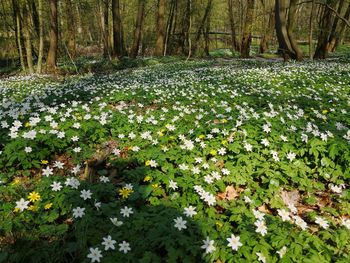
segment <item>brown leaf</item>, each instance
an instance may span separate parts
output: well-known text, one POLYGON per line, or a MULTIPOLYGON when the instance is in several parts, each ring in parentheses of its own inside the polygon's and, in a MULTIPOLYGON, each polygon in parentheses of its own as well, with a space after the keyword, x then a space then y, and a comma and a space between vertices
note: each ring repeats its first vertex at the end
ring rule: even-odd
POLYGON ((290 192, 282 190, 281 193, 281 197, 283 201, 286 205, 296 205, 298 202, 300 198, 299 192, 296 190, 294 190, 290 192))
POLYGON ((224 192, 217 194, 217 197, 222 200, 230 200, 228 201, 235 199, 239 196, 239 194, 243 189, 240 188, 236 189, 231 185, 226 187, 225 192, 224 192))
POLYGON ((259 208, 258 206, 258 211, 269 214, 271 214, 271 211, 267 208, 266 204, 261 205, 259 208))

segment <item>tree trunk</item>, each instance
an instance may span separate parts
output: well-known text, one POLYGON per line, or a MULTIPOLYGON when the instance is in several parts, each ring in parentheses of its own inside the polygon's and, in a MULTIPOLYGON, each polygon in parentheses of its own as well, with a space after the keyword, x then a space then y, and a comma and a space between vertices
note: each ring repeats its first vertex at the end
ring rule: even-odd
POLYGON ((130 55, 132 58, 136 58, 138 54, 141 40, 142 30, 144 15, 145 6, 146 2, 145 0, 138 0, 138 11, 136 21, 136 26, 134 32, 134 40, 132 50, 130 55))
POLYGON ((25 46, 26 51, 27 63, 30 75, 34 73, 33 59, 32 48, 30 27, 32 23, 31 18, 29 12, 29 7, 27 1, 24 5, 23 10, 23 15, 26 20, 26 22, 24 26, 25 46))
POLYGON ((120 11, 120 4, 119 0, 112 0, 112 6, 113 26, 113 57, 117 57, 119 58, 125 55, 125 50, 123 38, 123 34, 121 18, 120 11))
POLYGON ((191 0, 187 0, 186 3, 186 8, 185 8, 183 17, 182 22, 182 28, 181 35, 179 41, 180 46, 184 55, 188 55, 190 53, 188 49, 190 41, 190 37, 189 30, 191 26, 191 12, 192 14, 191 7, 192 5, 191 0))
POLYGON ((47 63, 47 67, 49 71, 54 71, 56 70, 57 60, 58 38, 58 27, 57 6, 57 0, 50 0, 50 44, 48 54, 47 63))
POLYGON ((290 0, 290 3, 288 17, 287 32, 290 42, 291 46, 294 51, 296 55, 296 60, 300 61, 300 59, 301 61, 303 56, 302 52, 299 47, 296 40, 295 39, 293 31, 294 30, 295 20, 297 9, 297 5, 299 0, 290 0))
POLYGON ((209 12, 206 23, 206 28, 204 32, 205 45, 204 49, 205 55, 209 57, 210 55, 210 33, 211 17, 211 12, 209 12))
POLYGON ((309 41, 308 39, 309 45, 309 59, 312 60, 313 58, 313 21, 315 10, 315 0, 312 0, 311 10, 309 22, 309 41))
MULTIPOLYGON (((328 43, 332 28, 334 19, 335 15, 334 17, 333 11, 326 7, 324 13, 322 17, 322 21, 320 27, 320 32, 318 37, 318 41, 316 49, 314 56, 314 59, 323 59, 327 58, 328 54, 328 43)), ((337 4, 338 0, 328 0, 327 3, 331 8, 336 9, 337 4)))
MULTIPOLYGON (((346 23, 344 21, 340 21, 339 30, 339 32, 337 36, 336 35, 336 40, 334 45, 332 49, 332 51, 333 53, 341 42, 342 44, 343 39, 345 35, 346 27, 346 23)), ((344 17, 347 21, 349 21, 350 15, 350 2, 346 10, 344 17)))
MULTIPOLYGON (((337 17, 335 17, 332 28, 328 42, 328 47, 327 45, 328 52, 330 52, 332 51, 336 41, 337 36, 339 32, 337 29, 338 29, 339 22, 339 18, 337 17)), ((337 11, 338 15, 339 13, 340 15, 343 8, 344 4, 344 0, 340 0, 339 3, 337 11)))
POLYGON ((37 74, 41 74, 42 72, 42 62, 44 46, 43 26, 43 7, 42 0, 38 0, 38 10, 39 28, 39 50, 37 68, 36 72, 37 74))
POLYGON ((19 4, 16 0, 12 0, 13 10, 13 14, 15 25, 16 42, 19 56, 20 60, 21 67, 24 72, 26 71, 26 67, 24 61, 23 51, 21 35, 22 27, 20 11, 20 8, 19 4))
POLYGON ((288 34, 287 27, 287 19, 286 15, 287 9, 287 0, 275 0, 275 25, 276 33, 279 45, 278 51, 281 53, 285 61, 289 59, 290 58, 294 59, 297 57, 295 52, 292 47, 288 34))
POLYGON ((106 58, 110 57, 109 44, 109 26, 108 21, 109 5, 109 1, 107 0, 102 0, 101 3, 101 24, 102 34, 103 52, 103 56, 106 58))
POLYGON ((200 38, 204 30, 204 28, 206 24, 206 22, 210 14, 212 6, 212 0, 208 0, 204 15, 202 20, 199 26, 196 36, 193 46, 192 50, 193 54, 195 54, 197 49, 200 38))
POLYGON ((235 51, 240 51, 240 46, 237 40, 236 35, 236 28, 234 16, 233 11, 233 0, 228 0, 228 11, 230 24, 231 38, 231 45, 232 53, 233 55, 235 51))
POLYGON ((164 43, 165 33, 164 29, 165 29, 164 23, 165 7, 165 0, 159 0, 158 2, 158 6, 157 25, 157 38, 155 51, 155 55, 158 56, 162 56, 164 53, 164 43))
POLYGON ((176 5, 176 0, 172 0, 168 19, 166 28, 165 41, 164 46, 164 50, 163 55, 166 56, 167 54, 167 49, 169 41, 171 36, 172 28, 174 20, 174 16, 176 5))
POLYGON ((241 44, 241 58, 248 58, 250 54, 250 47, 252 39, 252 26, 254 18, 254 10, 255 0, 247 0, 247 6, 246 17, 243 29, 243 32, 241 44))
POLYGON ((73 59, 76 55, 76 42, 75 21, 74 17, 73 8, 71 0, 65 0, 66 10, 67 27, 68 37, 68 49, 71 56, 73 59))

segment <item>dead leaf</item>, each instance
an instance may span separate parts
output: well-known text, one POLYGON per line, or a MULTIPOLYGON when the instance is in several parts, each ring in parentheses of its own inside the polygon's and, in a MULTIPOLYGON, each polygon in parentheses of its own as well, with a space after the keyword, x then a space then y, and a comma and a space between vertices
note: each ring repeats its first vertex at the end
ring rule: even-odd
POLYGON ((240 188, 236 189, 231 185, 230 185, 226 187, 225 192, 224 192, 217 194, 217 197, 222 200, 227 200, 229 201, 235 199, 239 196, 239 194, 243 189, 240 188))
POLYGON ((285 205, 294 205, 294 206, 299 202, 300 196, 298 190, 294 190, 290 192, 282 190, 281 193, 281 197, 285 205))
POLYGON ((271 214, 271 211, 267 208, 266 204, 261 205, 259 208, 258 206, 258 211, 269 214, 271 214))

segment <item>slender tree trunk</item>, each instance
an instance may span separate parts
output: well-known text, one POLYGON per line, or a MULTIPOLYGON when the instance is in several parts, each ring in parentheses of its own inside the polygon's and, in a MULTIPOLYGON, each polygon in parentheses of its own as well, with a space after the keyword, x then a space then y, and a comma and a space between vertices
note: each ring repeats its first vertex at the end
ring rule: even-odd
POLYGON ((266 31, 263 37, 260 42, 259 51, 260 54, 262 54, 266 52, 269 46, 269 42, 271 41, 274 30, 274 14, 273 10, 271 10, 268 21, 268 23, 266 31))
POLYGON ((76 55, 76 41, 75 22, 73 10, 73 6, 71 0, 65 0, 66 10, 67 27, 68 37, 68 49, 71 56, 72 57, 74 58, 76 55))
POLYGON ((189 32, 191 25, 191 12, 192 14, 191 7, 192 5, 191 0, 187 0, 186 3, 186 8, 185 8, 183 17, 182 22, 182 29, 181 33, 180 40, 179 40, 182 51, 182 52, 184 55, 188 55, 190 53, 188 49, 190 44, 190 36, 189 32))
POLYGON ((56 70, 57 60, 58 38, 58 27, 57 6, 57 0, 50 0, 50 44, 48 54, 47 63, 47 67, 49 71, 54 71, 56 70))
POLYGON ((158 3, 157 25, 157 38, 155 50, 155 55, 158 56, 162 56, 164 53, 164 45, 165 33, 164 29, 165 29, 164 21, 165 11, 166 5, 165 0, 159 0, 158 3))
POLYGON ((26 20, 26 22, 24 26, 25 46, 26 51, 27 63, 30 75, 34 73, 33 59, 32 48, 30 27, 32 23, 29 12, 29 8, 28 3, 24 3, 23 11, 23 15, 26 20))
POLYGON ((311 10, 309 22, 309 59, 312 60, 313 58, 313 21, 315 10, 315 0, 312 0, 311 10))
POLYGON ((20 11, 20 7, 18 2, 16 0, 12 0, 13 10, 13 15, 15 24, 16 42, 19 56, 21 67, 24 72, 26 72, 26 67, 24 61, 23 51, 21 35, 22 27, 20 11))
POLYGON ((138 0, 138 11, 136 21, 136 25, 134 33, 134 40, 132 50, 130 55, 132 58, 136 58, 138 54, 141 40, 142 30, 144 15, 145 6, 146 2, 145 0, 138 0))
POLYGON ((234 16, 233 9, 233 0, 228 0, 228 11, 230 24, 231 38, 231 45, 232 53, 233 55, 235 51, 240 51, 240 46, 238 40, 237 42, 236 32, 236 28, 234 16))
POLYGON ((300 61, 301 60, 302 60, 303 55, 298 45, 293 32, 295 23, 297 9, 297 5, 299 1, 300 0, 290 0, 290 3, 288 17, 287 32, 290 42, 291 46, 294 51, 296 55, 296 60, 300 61))
POLYGON ((281 53, 285 61, 289 59, 290 58, 294 59, 296 58, 296 54, 292 47, 288 34, 287 27, 287 19, 286 15, 287 9, 287 0, 275 0, 275 25, 276 33, 279 45, 278 51, 281 53))
POLYGON ((102 33, 103 51, 103 55, 105 58, 110 57, 109 42, 109 26, 108 21, 109 5, 109 1, 107 0, 102 0, 101 3, 101 21, 102 33))
POLYGON ((211 12, 209 12, 206 22, 206 28, 204 32, 205 45, 204 49, 205 55, 209 57, 210 55, 210 33, 211 17, 211 12))
POLYGON ((247 0, 247 9, 245 23, 244 23, 242 39, 241 44, 241 58, 248 58, 250 54, 250 47, 252 39, 252 26, 254 18, 254 10, 255 0, 247 0))
POLYGON ((193 46, 192 50, 193 54, 195 54, 197 49, 200 38, 204 30, 204 28, 206 24, 208 18, 210 14, 212 6, 212 0, 208 0, 204 15, 202 20, 199 26, 196 36, 193 46))
MULTIPOLYGON (((332 52, 334 52, 340 43, 342 43, 345 34, 346 28, 346 23, 344 21, 340 21, 339 30, 339 32, 337 36, 336 35, 336 40, 334 45, 332 49, 332 52)), ((345 13, 344 18, 344 20, 345 18, 348 22, 350 18, 350 3, 349 3, 345 13)))
POLYGON ((112 0, 112 6, 113 26, 113 57, 117 57, 119 58, 125 55, 125 50, 123 38, 123 34, 121 17, 120 12, 120 4, 119 0, 112 0))
POLYGON ((44 43, 43 26, 43 7, 42 0, 38 0, 38 9, 39 27, 39 49, 37 69, 36 72, 39 74, 43 73, 42 72, 42 63, 44 47, 44 43))
MULTIPOLYGON (((320 26, 320 32, 318 37, 318 41, 316 49, 314 56, 314 59, 323 59, 327 58, 328 54, 328 43, 331 32, 333 25, 334 17, 333 11, 326 7, 322 18, 322 22, 320 26)), ((339 0, 328 0, 327 3, 331 8, 336 9, 337 4, 339 0)))
MULTIPOLYGON (((332 28, 328 42, 328 47, 327 45, 328 52, 330 52, 332 51, 335 44, 338 33, 339 33, 338 28, 339 22, 339 18, 335 16, 332 28)), ((344 4, 344 0, 339 0, 339 3, 337 11, 338 15, 339 13, 340 15, 343 8, 344 4)))
POLYGON ((168 45, 171 35, 174 18, 175 9, 176 5, 176 0, 172 0, 171 3, 170 12, 169 10, 169 15, 166 28, 165 41, 164 46, 164 50, 163 55, 165 56, 167 55, 167 51, 168 45))
POLYGON ((186 61, 191 57, 192 45, 190 34, 191 29, 192 25, 192 17, 191 19, 192 13, 192 0, 188 0, 188 29, 187 34, 188 50, 188 54, 186 60, 186 61))

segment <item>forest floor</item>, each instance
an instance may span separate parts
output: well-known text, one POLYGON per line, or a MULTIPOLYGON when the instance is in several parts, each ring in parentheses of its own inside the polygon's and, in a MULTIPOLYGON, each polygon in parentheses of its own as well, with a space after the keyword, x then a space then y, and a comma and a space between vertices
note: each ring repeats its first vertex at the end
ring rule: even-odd
POLYGON ((350 256, 350 63, 340 57, 337 61, 293 63, 271 62, 267 60, 218 60, 172 61, 168 63, 147 62, 149 66, 99 74, 87 74, 76 76, 11 76, 0 81, 0 262, 74 262, 330 262, 350 262, 350 256))

